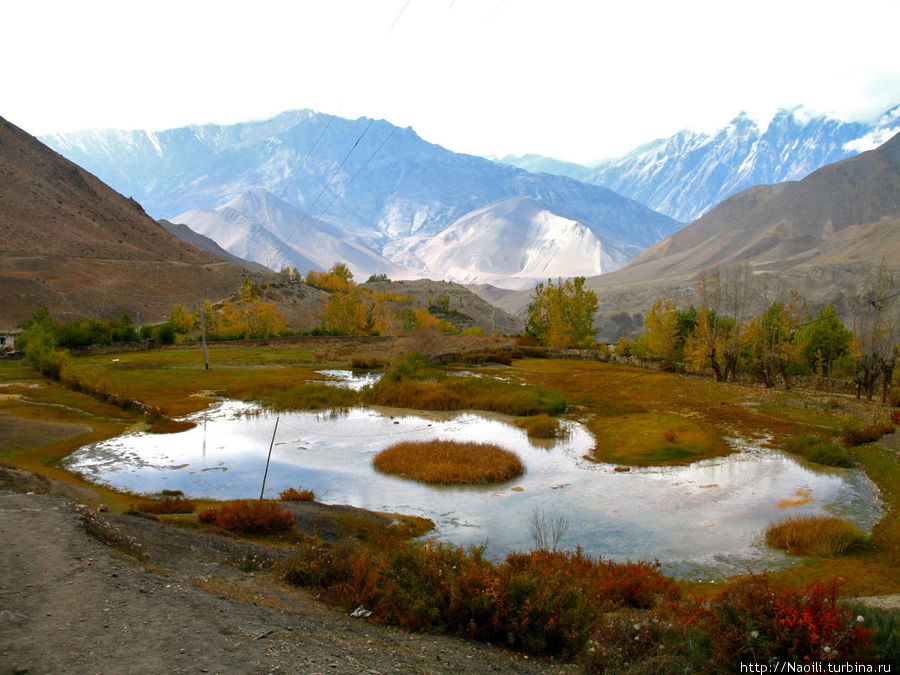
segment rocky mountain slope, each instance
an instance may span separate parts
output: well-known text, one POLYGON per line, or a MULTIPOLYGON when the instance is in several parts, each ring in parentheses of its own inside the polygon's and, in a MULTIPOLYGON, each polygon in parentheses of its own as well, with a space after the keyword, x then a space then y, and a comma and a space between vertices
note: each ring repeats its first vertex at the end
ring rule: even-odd
POLYGON ((900 130, 900 106, 895 106, 872 124, 846 122, 826 116, 811 116, 801 108, 783 109, 763 129, 745 114, 739 115, 727 126, 711 135, 684 130, 668 138, 655 140, 619 157, 587 166, 562 162, 534 155, 507 157, 500 160, 531 171, 544 171, 607 187, 681 221, 693 221, 726 198, 752 186, 801 179, 820 167, 878 146, 900 130))
POLYGON ((172 304, 225 297, 239 287, 244 269, 185 243, 148 216, 138 203, 122 196, 93 176, 0 117, 0 327, 11 327, 27 316, 37 303, 45 304, 53 314, 63 317, 86 316, 107 318, 140 312, 143 319, 159 318, 171 309, 172 304))
MULTIPOLYGON (((652 247, 619 271, 588 279, 586 286, 596 292, 601 303, 596 325, 601 327, 600 337, 611 340, 626 332, 638 332, 642 318, 657 297, 668 292, 688 304, 697 300, 691 291, 700 275, 716 267, 745 265, 753 278, 799 290, 813 306, 831 303, 846 316, 847 299, 858 291, 881 263, 900 278, 900 133, 880 147, 818 169, 800 181, 750 188, 722 202, 700 219, 652 247)), ((493 289, 477 289, 481 296, 512 313, 523 311, 530 296, 526 293, 506 293, 493 289)))
MULTIPOLYGON (((349 120, 307 111, 292 111, 266 121, 226 126, 204 125, 158 132, 105 130, 46 136, 47 143, 143 204, 155 216, 183 222, 209 236, 232 253, 267 265, 326 268, 345 255, 357 274, 394 273, 410 277, 434 275, 421 251, 425 243, 476 211, 511 198, 530 198, 555 222, 573 221, 581 227, 558 228, 554 235, 574 237, 553 241, 552 246, 578 253, 573 265, 597 273, 612 270, 677 229, 680 224, 612 191, 559 176, 538 175, 478 157, 455 153, 420 139, 413 130, 365 118, 349 120), (585 228, 598 241, 583 249, 577 244, 586 237, 585 228), (260 208, 260 201, 277 205, 276 209, 260 208), (234 233, 240 230, 246 232, 239 242, 234 233), (220 230, 230 233, 226 244, 220 230)), ((521 245, 533 224, 527 217, 523 221, 509 220, 502 240, 486 230, 484 247, 521 245)), ((499 284, 503 279, 493 270, 484 270, 463 260, 442 261, 441 273, 460 270, 460 281, 489 277, 499 284)), ((538 250, 523 251, 522 264, 502 276, 521 286, 529 260, 542 255, 538 250)))

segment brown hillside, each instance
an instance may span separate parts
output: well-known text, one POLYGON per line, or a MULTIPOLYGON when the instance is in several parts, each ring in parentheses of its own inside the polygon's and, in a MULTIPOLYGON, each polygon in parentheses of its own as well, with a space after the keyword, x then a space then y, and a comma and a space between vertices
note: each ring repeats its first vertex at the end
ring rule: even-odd
POLYGON ((124 197, 87 172, 56 153, 25 132, 0 117, 0 327, 11 326, 27 316, 37 302, 46 305, 52 313, 62 316, 112 317, 140 311, 142 320, 160 318, 175 304, 223 298, 240 286, 242 268, 178 240, 147 215, 136 201, 124 197))
MULTIPOLYGON (((821 168, 800 181, 751 188, 726 200, 701 218, 645 252, 620 271, 607 276, 618 276, 618 283, 653 277, 657 278, 694 272, 729 263, 779 263, 783 267, 793 267, 844 247, 851 240, 855 245, 845 250, 856 258, 900 260, 900 244, 895 240, 884 250, 884 238, 879 232, 900 214, 900 138, 899 134, 879 148, 821 168)), ((831 254, 830 262, 847 262, 831 254)))

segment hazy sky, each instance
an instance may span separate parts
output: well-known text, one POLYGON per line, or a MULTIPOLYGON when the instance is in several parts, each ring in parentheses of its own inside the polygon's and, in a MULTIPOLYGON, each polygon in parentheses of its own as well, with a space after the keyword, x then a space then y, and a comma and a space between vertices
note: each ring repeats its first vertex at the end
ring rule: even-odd
POLYGON ((456 151, 487 155, 532 152, 580 162, 604 158, 682 129, 709 130, 722 126, 744 109, 764 121, 778 108, 799 105, 851 119, 869 118, 900 102, 900 62, 895 34, 900 23, 900 0, 813 1, 771 0, 737 3, 716 0, 635 0, 615 2, 600 0, 255 0, 248 2, 179 0, 31 1, 5 4, 0 54, 0 115, 34 134, 98 127, 162 129, 194 123, 223 123, 266 118, 286 109, 307 108, 351 118, 367 115, 414 128, 424 138, 456 151))

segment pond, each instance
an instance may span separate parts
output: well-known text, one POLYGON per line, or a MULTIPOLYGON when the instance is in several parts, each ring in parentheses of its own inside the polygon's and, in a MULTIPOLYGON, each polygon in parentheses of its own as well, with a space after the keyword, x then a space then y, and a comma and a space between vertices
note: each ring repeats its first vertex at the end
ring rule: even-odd
MULTIPOLYGON (((589 432, 577 422, 564 422, 568 435, 559 441, 535 441, 504 416, 472 413, 440 414, 354 407, 340 413, 281 413, 266 485, 266 496, 275 498, 288 487, 312 488, 320 501, 426 517, 434 520, 437 529, 428 536, 460 544, 486 544, 491 555, 532 548, 531 520, 536 510, 550 517, 562 516, 569 524, 559 546, 572 549, 580 545, 586 552, 615 560, 658 560, 668 574, 705 579, 794 564, 790 558, 765 546, 762 536, 768 523, 796 515, 832 514, 849 518, 869 530, 883 514, 877 488, 860 470, 830 469, 809 465, 785 454, 760 447, 761 440, 729 439, 739 452, 681 467, 656 467, 617 472, 613 465, 595 463, 582 458, 595 443, 589 432), (519 454, 527 473, 507 483, 473 487, 436 487, 378 473, 372 468, 373 455, 394 442, 434 438, 494 442, 519 454)), ((182 433, 160 435, 134 433, 82 448, 68 458, 68 468, 93 481, 143 494, 178 488, 190 497, 258 498, 276 415, 247 402, 223 401, 191 417, 198 426, 182 433)))

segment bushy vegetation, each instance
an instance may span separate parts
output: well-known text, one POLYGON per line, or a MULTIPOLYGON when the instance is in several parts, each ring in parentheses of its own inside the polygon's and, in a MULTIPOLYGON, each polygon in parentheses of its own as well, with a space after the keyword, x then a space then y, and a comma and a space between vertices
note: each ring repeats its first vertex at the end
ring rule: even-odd
POLYGON ((229 531, 247 534, 253 534, 278 532, 290 529, 294 526, 294 517, 289 511, 285 511, 276 501, 266 500, 240 500, 202 511, 197 516, 202 523, 212 524, 229 531))
POLYGON ((19 326, 26 331, 20 338, 22 348, 27 352, 29 343, 37 340, 50 338, 54 346, 63 349, 73 349, 90 345, 126 342, 135 342, 140 339, 138 332, 130 316, 125 314, 118 320, 105 320, 77 318, 67 322, 51 317, 45 306, 38 305, 29 318, 19 326))
POLYGON ((315 495, 314 490, 294 488, 288 488, 280 493, 279 497, 280 501, 315 501, 315 495))
POLYGON ((771 524, 766 531, 766 543, 773 547, 783 549, 789 553, 799 555, 812 555, 824 557, 839 556, 863 549, 868 546, 868 536, 851 522, 835 517, 795 517, 778 524, 771 524))
POLYGON ((803 457, 812 462, 824 465, 847 468, 854 466, 853 458, 839 443, 815 434, 801 434, 789 438, 783 446, 786 451, 803 457))
POLYGON ((844 430, 841 435, 841 441, 848 447, 853 447, 880 440, 883 436, 894 432, 895 428, 891 425, 875 424, 860 428, 849 428, 844 430))
POLYGON ((559 420, 546 414, 540 414, 540 415, 521 417, 515 420, 515 425, 525 430, 529 437, 551 439, 560 437, 564 432, 559 422, 559 420))
POLYGON ((594 559, 579 552, 539 552, 509 555, 502 563, 491 562, 478 547, 468 549, 430 542, 425 545, 405 543, 384 548, 360 544, 304 547, 283 572, 290 583, 318 588, 322 596, 346 608, 364 607, 371 611, 373 619, 415 630, 449 632, 533 652, 570 656, 578 655, 601 615, 620 606, 649 608, 661 597, 675 596, 677 585, 648 563, 615 563, 594 559))
POLYGON ((159 500, 143 501, 136 505, 136 510, 146 513, 150 513, 159 515, 164 514, 182 514, 193 513, 196 508, 195 502, 182 496, 170 496, 159 500))
POLYGON ((236 388, 231 392, 234 396, 248 400, 260 401, 264 406, 275 411, 344 409, 359 403, 359 394, 351 389, 310 382, 304 382, 292 386, 266 385, 255 385, 249 382, 245 387, 236 388))
POLYGON ((816 582, 799 591, 775 585, 766 576, 754 576, 738 582, 707 600, 683 600, 642 615, 623 613, 609 615, 599 625, 587 650, 584 666, 587 673, 626 672, 694 672, 727 673, 740 672, 741 663, 771 664, 776 662, 802 664, 807 667, 826 662, 865 661, 871 652, 871 632, 860 617, 838 603, 837 584, 816 582))
POLYGON ((374 467, 381 472, 433 484, 464 484, 501 482, 524 473, 525 468, 518 456, 514 453, 494 444, 440 440, 416 442, 402 442, 388 447, 377 454, 374 459, 374 467))
POLYGON ((535 415, 540 413, 557 414, 565 411, 566 403, 562 396, 541 386, 532 387, 495 379, 452 376, 431 367, 421 354, 412 352, 393 365, 375 385, 363 393, 363 401, 380 405, 427 410, 451 410, 474 409, 505 413, 517 416, 535 415))

